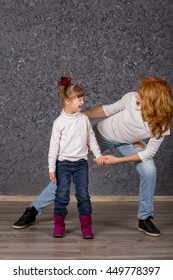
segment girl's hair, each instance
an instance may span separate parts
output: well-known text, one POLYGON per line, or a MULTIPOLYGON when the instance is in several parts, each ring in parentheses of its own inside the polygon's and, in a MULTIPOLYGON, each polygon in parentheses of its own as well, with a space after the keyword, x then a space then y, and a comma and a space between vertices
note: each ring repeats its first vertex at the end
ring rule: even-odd
POLYGON ((141 109, 143 120, 147 122, 148 123, 151 130, 152 137, 154 137, 155 136, 158 140, 162 136, 165 131, 173 127, 172 125, 173 109, 173 96, 172 96, 170 87, 166 81, 160 78, 156 77, 150 77, 148 78, 141 78, 138 85, 137 90, 142 102, 141 109))
POLYGON ((60 80, 58 82, 58 90, 59 96, 63 104, 65 100, 67 100, 72 99, 76 97, 79 98, 84 96, 84 89, 80 86, 71 82, 71 78, 69 76, 65 75, 63 76, 61 76, 60 80))

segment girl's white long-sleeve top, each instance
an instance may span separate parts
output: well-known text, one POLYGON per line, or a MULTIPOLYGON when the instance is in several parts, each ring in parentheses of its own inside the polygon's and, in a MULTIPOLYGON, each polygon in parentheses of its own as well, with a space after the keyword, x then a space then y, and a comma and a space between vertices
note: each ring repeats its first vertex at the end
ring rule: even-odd
POLYGON ((120 100, 112 104, 103 106, 104 112, 107 118, 98 123, 98 129, 101 135, 110 140, 115 141, 122 143, 132 144, 136 142, 141 141, 148 139, 149 140, 144 150, 138 153, 139 156, 142 161, 146 161, 154 156, 159 148, 164 138, 164 136, 170 134, 170 130, 166 131, 160 139, 156 139, 156 137, 151 137, 151 132, 147 122, 144 122, 142 118, 141 109, 136 103, 136 98, 135 96, 136 92, 129 92, 123 96, 120 100))
POLYGON ((82 113, 68 114, 62 109, 60 116, 54 121, 52 131, 50 142, 48 157, 49 172, 55 172, 56 164, 57 159, 61 161, 66 160, 73 161, 77 161, 81 159, 87 159, 89 150, 91 150, 94 156, 97 158, 101 156, 101 153, 90 122, 87 116, 82 113))

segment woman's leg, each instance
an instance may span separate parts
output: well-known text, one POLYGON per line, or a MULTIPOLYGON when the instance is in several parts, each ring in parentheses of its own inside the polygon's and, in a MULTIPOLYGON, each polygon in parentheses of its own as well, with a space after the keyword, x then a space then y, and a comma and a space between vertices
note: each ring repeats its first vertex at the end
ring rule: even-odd
MULTIPOLYGON (((153 159, 151 159, 144 162, 142 162, 142 161, 134 163, 135 168, 139 176, 140 183, 139 190, 139 202, 138 219, 144 220, 150 216, 153 216, 154 210, 153 202, 154 200, 154 196, 156 184, 156 169, 155 164, 153 159)), ((131 144, 123 144, 125 145, 117 146, 118 151, 124 156, 126 156, 134 154, 142 150, 140 147, 137 147, 131 144)))
POLYGON ((39 214, 41 214, 45 208, 53 202, 54 202, 56 189, 57 187, 56 183, 52 182, 50 182, 47 187, 45 187, 43 191, 37 196, 36 200, 31 203, 31 207, 34 206, 38 213, 39 214))
POLYGON ((145 162, 143 162, 135 163, 135 167, 139 175, 140 182, 139 191, 139 204, 138 215, 138 219, 144 220, 150 216, 154 216, 154 198, 156 183, 156 169, 155 164, 153 159, 151 159, 145 162))
MULTIPOLYGON (((138 230, 141 231, 150 236, 156 237, 160 236, 160 232, 155 226, 152 222, 151 219, 153 218, 154 210, 154 196, 156 184, 156 167, 153 159, 151 159, 144 162, 140 161, 141 162, 135 162, 134 165, 138 173, 140 182, 139 191, 139 199, 138 220, 139 218, 138 230)), ((142 148, 137 146, 124 144, 125 145, 117 146, 117 148, 119 151, 123 156, 127 156, 133 154, 134 154, 142 150, 142 148)))
POLYGON ((44 188, 44 189, 36 199, 36 200, 31 203, 31 207, 27 207, 26 209, 20 218, 13 224, 13 228, 16 229, 22 229, 31 225, 35 222, 37 214, 41 214, 45 208, 53 202, 55 198, 55 192, 57 187, 55 183, 51 182, 50 182, 48 186, 44 188))

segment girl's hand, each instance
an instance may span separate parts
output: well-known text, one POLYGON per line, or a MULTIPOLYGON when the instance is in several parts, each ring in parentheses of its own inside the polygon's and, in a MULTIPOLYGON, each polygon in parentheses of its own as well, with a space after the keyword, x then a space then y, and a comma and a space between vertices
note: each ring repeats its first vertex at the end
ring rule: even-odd
POLYGON ((101 165, 105 164, 106 158, 105 156, 100 156, 99 158, 95 158, 93 159, 95 163, 99 164, 97 165, 101 165))
POLYGON ((101 158, 94 159, 94 163, 95 161, 99 166, 100 164, 104 165, 102 164, 106 165, 115 164, 119 163, 119 158, 111 155, 106 155, 104 156, 99 157, 101 158))
POLYGON ((55 173, 53 172, 51 172, 49 173, 50 179, 52 182, 56 182, 55 173))

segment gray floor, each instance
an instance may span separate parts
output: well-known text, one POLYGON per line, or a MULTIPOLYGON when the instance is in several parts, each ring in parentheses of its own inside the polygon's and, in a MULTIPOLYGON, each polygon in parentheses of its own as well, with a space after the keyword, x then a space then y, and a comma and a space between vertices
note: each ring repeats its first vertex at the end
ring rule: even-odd
POLYGON ((173 201, 159 201, 155 202, 155 216, 154 223, 160 229, 163 234, 159 237, 150 237, 142 233, 137 230, 137 220, 136 218, 138 203, 130 201, 107 201, 93 202, 93 230, 95 235, 93 240, 84 240, 82 237, 76 207, 76 202, 71 202, 68 209, 69 211, 66 221, 66 231, 63 239, 52 238, 53 222, 53 205, 47 208, 43 215, 38 216, 35 224, 27 228, 20 230, 16 230, 12 228, 12 224, 18 219, 29 204, 28 202, 0 201, 0 231, 1 235, 0 242, 0 259, 8 260, 12 259, 17 260, 23 260, 27 259, 38 260, 46 260, 54 259, 65 260, 69 259, 104 260, 126 260, 145 260, 149 259, 162 260, 173 260, 173 201))

